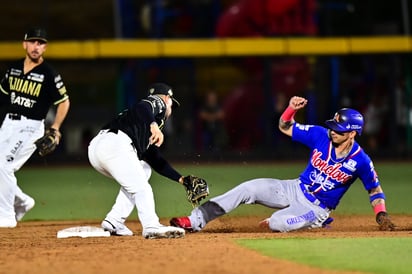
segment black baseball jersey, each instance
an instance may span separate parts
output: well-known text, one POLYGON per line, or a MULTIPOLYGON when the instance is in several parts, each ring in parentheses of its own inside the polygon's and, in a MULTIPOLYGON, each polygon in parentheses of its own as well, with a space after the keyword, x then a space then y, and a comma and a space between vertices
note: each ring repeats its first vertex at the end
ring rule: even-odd
POLYGON ((156 122, 161 130, 164 126, 166 110, 166 104, 158 95, 151 95, 146 98, 138 102, 128 109, 120 113, 115 119, 102 128, 109 129, 120 130, 127 134, 131 139, 137 151, 139 158, 141 158, 143 154, 149 147, 149 139, 151 135, 150 126, 151 122, 156 122))
POLYGON ((145 160, 156 172, 177 182, 181 176, 163 157, 160 152, 158 147, 149 144, 149 139, 151 135, 150 126, 151 122, 156 122, 161 130, 163 129, 166 117, 166 104, 158 95, 151 95, 146 98, 138 102, 128 109, 120 113, 115 119, 102 128, 105 129, 110 129, 115 132, 121 130, 129 136, 135 148, 139 159, 145 160))
MULTIPOLYGON (((16 62, 11 66, 8 69, 0 84, 0 90, 2 94, 2 97, 8 96, 9 102, 6 111, 10 113, 14 113, 23 115, 30 119, 41 120, 45 118, 49 109, 52 105, 56 105, 68 99, 68 95, 64 84, 60 75, 45 61, 28 72, 29 73, 24 74, 24 59, 16 62)), ((5 102, 4 97, 0 102, 5 102)))

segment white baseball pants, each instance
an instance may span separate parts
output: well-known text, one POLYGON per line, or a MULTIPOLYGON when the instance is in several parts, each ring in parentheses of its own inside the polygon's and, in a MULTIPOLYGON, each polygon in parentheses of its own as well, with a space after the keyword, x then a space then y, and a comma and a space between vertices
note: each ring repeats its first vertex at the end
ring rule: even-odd
POLYGON ((97 136, 91 140, 88 150, 88 155, 90 163, 97 171, 106 176, 114 179, 119 183, 121 187, 115 202, 111 210, 106 217, 123 223, 131 213, 136 205, 139 219, 143 228, 160 226, 159 219, 155 211, 155 205, 153 193, 151 186, 148 181, 151 175, 151 168, 146 162, 139 159, 130 139, 125 133, 119 130, 117 134, 107 130, 101 130, 97 136))
POLYGON ((0 130, 0 153, 1 157, 0 162, 0 219, 15 219, 14 203, 16 199, 23 201, 26 199, 27 195, 18 187, 15 172, 19 170, 35 151, 36 149, 34 142, 44 134, 44 121, 28 119, 23 116, 18 119, 11 119, 7 113, 0 130))

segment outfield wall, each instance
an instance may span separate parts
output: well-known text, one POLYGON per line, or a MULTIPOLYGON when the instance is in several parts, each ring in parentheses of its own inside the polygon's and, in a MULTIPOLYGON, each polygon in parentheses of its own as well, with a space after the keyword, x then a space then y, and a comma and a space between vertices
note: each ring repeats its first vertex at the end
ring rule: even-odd
MULTIPOLYGON (((48 47, 46 57, 54 59, 84 59, 107 58, 131 58, 194 57, 245 56, 300 55, 331 55, 354 54, 399 53, 412 53, 412 36, 381 36, 379 37, 303 38, 286 38, 212 39, 172 39, 150 40, 100 40, 78 41, 53 41, 48 47)), ((1 42, 0 47, 0 59, 7 60, 22 57, 21 42, 1 42)))
MULTIPOLYGON (((309 105, 306 112, 298 115, 298 120, 321 123, 343 104, 343 99, 347 97, 351 100, 351 106, 362 111, 373 98, 377 94, 386 100, 390 121, 386 121, 377 153, 399 157, 409 157, 412 146, 411 115, 411 69, 410 54, 412 50, 412 36, 371 36, 367 37, 301 38, 207 39, 114 40, 50 41, 45 55, 62 74, 72 100, 72 108, 62 130, 65 138, 60 149, 62 158, 84 159, 88 139, 111 117, 138 97, 143 97, 147 86, 151 81, 160 79, 171 84, 179 94, 184 104, 174 116, 165 151, 182 160, 182 155, 190 159, 209 154, 199 148, 200 128, 196 117, 202 95, 209 90, 215 89, 223 101, 233 102, 234 95, 240 91, 250 94, 240 100, 249 104, 236 106, 233 120, 227 123, 227 130, 241 141, 229 139, 225 151, 209 153, 215 158, 261 158, 277 159, 306 155, 306 150, 298 151, 288 141, 284 141, 276 130, 274 114, 278 110, 270 103, 279 93, 308 96, 313 104, 309 105), (251 126, 241 132, 239 128, 243 123, 251 126), (400 115, 398 101, 403 104, 400 115), (237 128, 230 127, 234 122, 239 124, 237 128), (247 139, 247 144, 237 143, 247 139)), ((8 62, 23 57, 22 41, 0 42, 0 65, 2 72, 8 62)), ((366 136, 362 136, 363 145, 367 146, 366 136)))

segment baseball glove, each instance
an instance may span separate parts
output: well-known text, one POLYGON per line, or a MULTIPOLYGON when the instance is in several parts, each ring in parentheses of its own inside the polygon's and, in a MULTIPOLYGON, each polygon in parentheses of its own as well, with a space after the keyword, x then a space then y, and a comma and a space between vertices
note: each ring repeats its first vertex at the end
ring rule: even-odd
POLYGON ((207 198, 205 197, 209 195, 209 190, 207 182, 203 179, 192 175, 188 175, 188 176, 183 177, 183 185, 186 191, 188 201, 192 204, 193 208, 194 207, 198 206, 201 200, 207 198))
POLYGON ((391 231, 395 230, 395 226, 390 219, 388 213, 384 212, 379 212, 376 216, 376 222, 378 223, 380 231, 391 231))
POLYGON ((50 128, 45 131, 45 133, 42 137, 35 141, 35 144, 38 150, 38 152, 40 156, 44 156, 53 152, 56 148, 60 141, 61 135, 61 133, 57 130, 53 128, 50 128))

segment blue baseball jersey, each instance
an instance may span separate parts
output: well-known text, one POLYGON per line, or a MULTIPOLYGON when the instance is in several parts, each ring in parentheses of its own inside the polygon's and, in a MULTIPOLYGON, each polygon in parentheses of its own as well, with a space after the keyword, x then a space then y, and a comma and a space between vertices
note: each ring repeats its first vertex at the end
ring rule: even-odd
POLYGON ((339 203, 341 198, 358 177, 362 182, 365 189, 368 190, 379 186, 379 180, 372 161, 356 141, 355 142, 350 152, 346 157, 338 159, 328 134, 328 129, 320 126, 295 123, 293 127, 292 140, 302 143, 311 149, 311 155, 306 168, 300 175, 300 179, 315 196, 326 206, 331 209, 335 209, 339 203))

